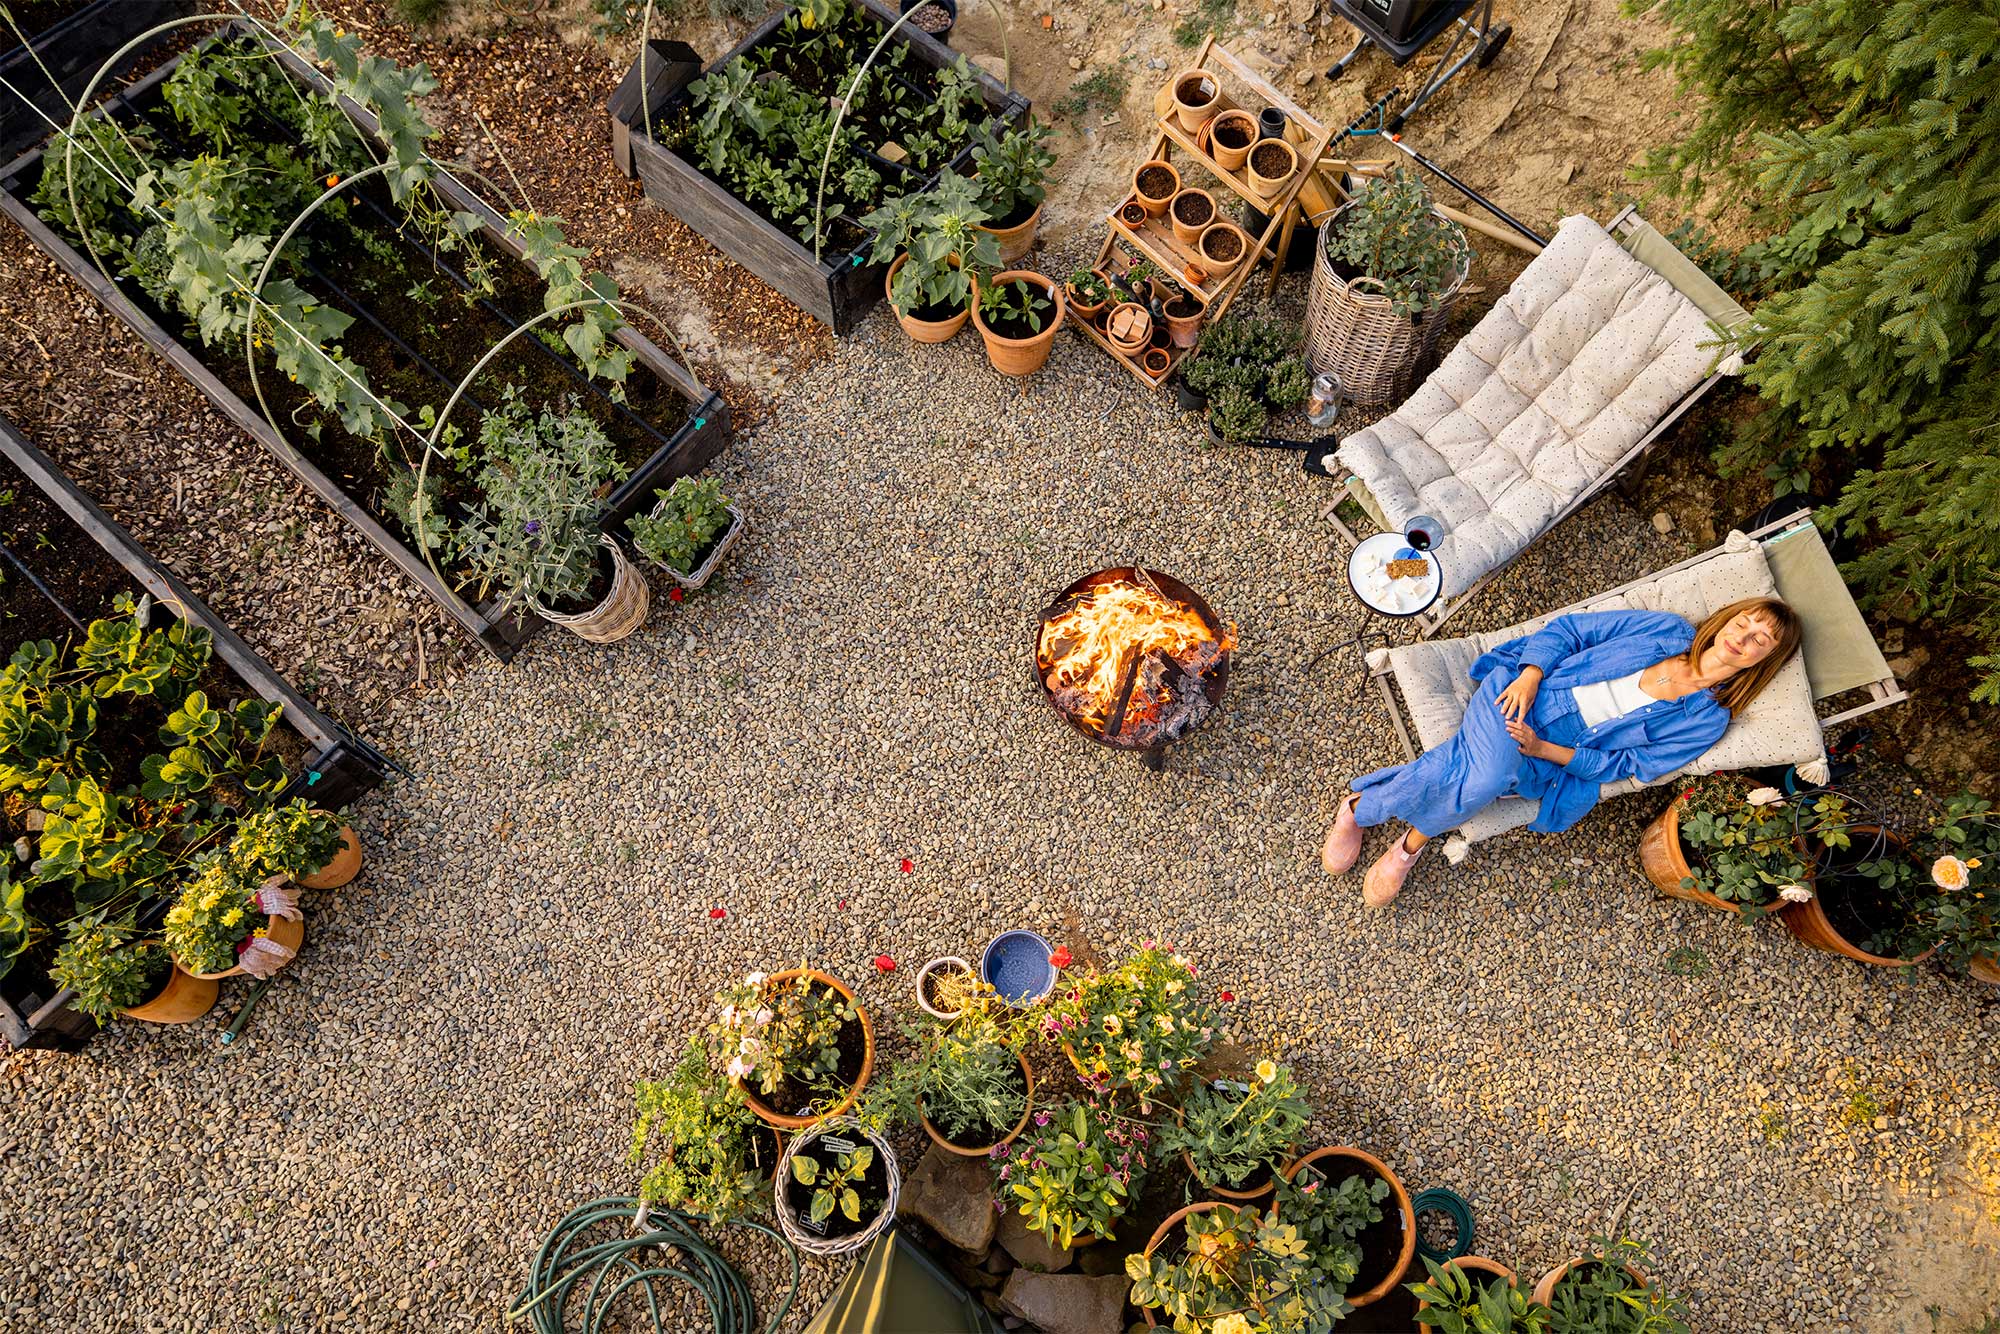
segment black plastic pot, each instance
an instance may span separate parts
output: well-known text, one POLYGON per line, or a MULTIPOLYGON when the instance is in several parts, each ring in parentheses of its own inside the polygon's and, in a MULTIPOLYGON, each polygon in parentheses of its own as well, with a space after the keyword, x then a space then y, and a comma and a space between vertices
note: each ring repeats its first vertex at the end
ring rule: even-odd
POLYGON ((1177 379, 1173 386, 1178 408, 1185 412, 1206 412, 1209 402, 1208 395, 1192 390, 1183 379, 1177 379))
POLYGON ((1282 111, 1273 107, 1266 107, 1260 111, 1258 118, 1260 139, 1282 138, 1288 120, 1282 111))
MULTIPOLYGON (((950 45, 950 35, 955 25, 957 10, 956 0, 902 0, 899 13, 908 14, 913 10, 929 5, 940 10, 948 17, 942 30, 926 34, 946 45, 950 45)), ((904 31, 915 28, 919 31, 925 31, 913 20, 904 26, 904 31)))
MULTIPOLYGON (((1317 227, 1307 226, 1302 222, 1294 228, 1291 245, 1285 259, 1285 271, 1297 271, 1310 269, 1313 263, 1314 251, 1319 233, 1317 227)), ((1269 220, 1268 215, 1245 202, 1239 211, 1237 223, 1253 240, 1261 236, 1269 220)))

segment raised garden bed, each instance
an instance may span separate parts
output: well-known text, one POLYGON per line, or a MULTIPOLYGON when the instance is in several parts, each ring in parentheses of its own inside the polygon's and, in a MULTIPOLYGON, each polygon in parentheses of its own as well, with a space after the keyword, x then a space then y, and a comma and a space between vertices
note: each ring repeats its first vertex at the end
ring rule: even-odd
MULTIPOLYGON (((28 0, 25 5, 17 0, 11 7, 16 22, 29 39, 26 45, 17 42, 13 28, 0 23, 0 129, 0 161, 5 161, 42 140, 49 132, 49 122, 67 123, 71 103, 102 65, 132 38, 162 23, 193 12, 192 0, 28 0)), ((157 47, 163 39, 157 39, 133 54, 136 58, 157 47)))
POLYGON ((816 259, 811 234, 826 133, 802 130, 800 112, 845 96, 856 67, 898 15, 875 0, 820 0, 812 28, 801 25, 801 9, 785 9, 759 25, 742 44, 709 66, 702 78, 735 81, 698 93, 693 65, 680 64, 652 83, 651 138, 636 97, 614 100, 613 113, 626 112, 631 164, 648 197, 840 335, 851 331, 884 293, 884 266, 869 262, 872 232, 861 219, 881 202, 929 188, 946 168, 967 172, 980 118, 971 114, 972 91, 995 133, 1026 115, 1031 104, 930 36, 905 25, 884 50, 842 124, 828 178, 825 240, 816 259), (701 159, 699 123, 705 115, 736 115, 740 96, 752 117, 769 110, 800 150, 789 154, 774 175, 748 153, 730 152, 720 161, 701 159), (947 119, 958 86, 966 88, 963 124, 947 119), (778 107, 782 94, 758 91, 777 87, 798 98, 798 106, 778 107))
MULTIPOLYGON (((317 805, 333 808, 349 805, 383 781, 388 762, 375 748, 323 714, 67 478, 50 458, 0 418, 0 570, 0 642, 8 651, 28 640, 49 639, 60 645, 95 619, 112 615, 118 595, 153 598, 152 625, 179 619, 204 628, 212 635, 213 654, 204 683, 216 705, 255 697, 283 705, 276 742, 290 778, 280 796, 306 795, 317 805)), ((47 960, 29 955, 0 979, 0 1034, 10 1048, 75 1050, 97 1032, 95 1023, 70 1009, 46 975, 47 960)), ((8 844, 22 833, 11 816, 0 814, 8 844)))
MULTIPOLYGON (((363 367, 376 394, 406 405, 412 421, 423 406, 441 408, 456 385, 496 343, 543 311, 546 287, 524 255, 525 244, 498 213, 451 176, 440 173, 430 182, 442 203, 482 225, 456 254, 439 254, 391 201, 379 178, 354 187, 314 216, 286 251, 285 274, 313 300, 353 320, 337 340, 350 362, 363 367)), ((58 151, 25 154, 0 175, 0 207, 77 279, 380 550, 490 652, 504 660, 541 623, 531 616, 502 616, 491 602, 475 605, 454 588, 450 567, 432 568, 389 503, 392 488, 410 467, 370 439, 351 434, 266 362, 256 380, 279 422, 296 423, 281 437, 260 412, 237 338, 202 344, 178 310, 168 310, 128 277, 111 284, 69 236, 64 220, 45 222, 32 198, 47 165, 62 169, 58 151)), ((729 409, 673 358, 628 324, 611 335, 635 360, 622 392, 589 375, 557 336, 560 325, 544 324, 508 343, 480 373, 450 419, 466 439, 477 435, 478 415, 515 387, 536 407, 570 400, 612 440, 629 475, 607 498, 603 528, 615 533, 629 515, 651 504, 654 490, 705 466, 728 442, 729 409)), ((163 157, 201 151, 169 113, 162 90, 187 58, 183 55, 142 80, 115 103, 121 124, 144 123, 163 157)), ((212 40, 268 44, 286 76, 322 95, 329 83, 302 59, 240 26, 212 40)), ((245 129, 263 143, 297 145, 296 131, 253 97, 245 129)), ((469 484, 433 466, 446 514, 479 499, 469 484)), ((375 117, 343 99, 343 107, 379 153, 384 152, 375 117)))

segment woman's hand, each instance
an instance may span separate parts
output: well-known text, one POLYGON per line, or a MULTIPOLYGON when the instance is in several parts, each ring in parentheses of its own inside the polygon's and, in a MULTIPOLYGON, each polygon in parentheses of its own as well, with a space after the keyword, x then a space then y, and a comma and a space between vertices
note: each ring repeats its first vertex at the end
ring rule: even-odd
POLYGON ((1544 743, 1526 722, 1516 719, 1510 719, 1505 725, 1510 736, 1516 743, 1521 754, 1530 758, 1544 758, 1544 743))
POLYGON ((1499 693, 1497 704, 1503 714, 1512 722, 1523 721, 1528 717, 1537 696, 1542 673, 1539 668, 1531 666, 1523 669, 1509 685, 1499 693))

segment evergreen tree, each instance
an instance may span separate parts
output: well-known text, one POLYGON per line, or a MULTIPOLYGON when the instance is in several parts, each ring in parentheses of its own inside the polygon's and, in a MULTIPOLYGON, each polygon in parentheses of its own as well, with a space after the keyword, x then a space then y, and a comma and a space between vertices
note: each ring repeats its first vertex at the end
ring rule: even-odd
POLYGON ((1658 13, 1677 31, 1674 44, 1647 57, 1703 99, 1697 123, 1686 139, 1654 151, 1641 175, 1683 199, 1724 191, 1746 202, 1764 238, 1745 251, 1771 285, 1742 339, 1758 348, 1746 375, 1766 404, 1722 453, 1725 472, 1762 468, 1780 495, 1807 489, 1817 477, 1839 493, 1821 519, 1863 539, 1863 554, 1846 569, 1867 596, 1907 614, 1957 620, 1995 652, 1971 660, 1983 673, 1974 698, 2000 704, 2000 282, 2000 0, 1770 0, 1634 0, 1634 11, 1658 13))

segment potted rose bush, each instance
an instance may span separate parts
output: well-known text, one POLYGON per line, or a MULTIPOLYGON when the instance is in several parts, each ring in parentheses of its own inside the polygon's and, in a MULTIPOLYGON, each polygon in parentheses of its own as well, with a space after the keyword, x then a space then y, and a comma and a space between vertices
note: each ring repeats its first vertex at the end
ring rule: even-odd
POLYGON ((1987 982, 2000 983, 2000 820, 1990 803, 1967 791, 1931 807, 1925 827, 1908 841, 1907 852, 1897 851, 1859 864, 1856 871, 1873 879, 1890 905, 1889 929, 1862 944, 1871 952, 1902 958, 1932 950, 1947 967, 1987 982))
POLYGON ((1640 851, 1642 867, 1650 880, 1664 893, 1751 920, 1811 898, 1814 848, 1845 849, 1850 843, 1846 802, 1832 792, 1790 799, 1773 787, 1752 787, 1733 775, 1720 774, 1695 778, 1643 832, 1640 851))
POLYGON ((1195 965, 1169 948, 1148 942, 1137 952, 1107 969, 1089 971, 1068 990, 1052 993, 1041 1015, 1044 1032, 1058 1040, 1086 1082, 1129 1089, 1137 1096, 1141 1114, 1150 1113, 1152 1101, 1174 1090, 1208 1049, 1214 1037, 1214 1012, 1194 994, 1195 965))
POLYGON ((1060 1250, 1115 1236, 1118 1225, 1131 1206, 1147 1170, 1147 1150, 1153 1136, 1146 1126, 1122 1115, 1106 1095, 1092 1094, 1048 1112, 1035 1113, 1033 1123, 1013 1146, 997 1145, 993 1156, 1001 1161, 998 1178, 1029 1229, 1060 1250))
POLYGON ((764 1122, 783 1129, 799 1129, 849 1109, 866 1086, 874 1061, 872 1021, 845 984, 818 970, 802 968, 768 976, 756 971, 718 994, 719 1017, 709 1030, 716 1058, 724 1062, 724 1074, 743 1091, 751 1111, 764 1122))
POLYGON ((1271 1192, 1283 1165, 1289 1161, 1313 1114, 1288 1069, 1267 1058, 1259 1062, 1248 1082, 1220 1080, 1195 1085, 1178 1111, 1178 1120, 1163 1132, 1163 1147, 1182 1154, 1190 1173, 1189 1193, 1197 1186, 1233 1202, 1255 1200, 1271 1192))
POLYGON ((1274 1204, 1276 1216, 1295 1227, 1305 1245, 1316 1283, 1345 1297, 1354 1286, 1365 1264, 1361 1238, 1380 1232, 1388 1210, 1394 1208, 1390 1181, 1368 1172, 1351 1172, 1337 1179, 1313 1166, 1279 1176, 1274 1204))
POLYGON ((1144 1251, 1126 1258, 1126 1275, 1132 1280, 1131 1301, 1142 1310, 1148 1327, 1156 1325, 1155 1311, 1171 1319, 1175 1330, 1243 1330, 1261 1334, 1325 1334, 1351 1309, 1340 1295, 1319 1284, 1297 1229, 1274 1215, 1226 1203, 1208 1202, 1186 1207, 1163 1222, 1144 1251))
POLYGON ((716 1073, 710 1053, 699 1039, 692 1039, 666 1079, 635 1083, 636 1115, 628 1161, 635 1166, 650 1161, 640 1186, 641 1201, 706 1215, 719 1223, 760 1210, 766 1203, 779 1152, 775 1130, 763 1125, 751 1114, 741 1091, 716 1073))

